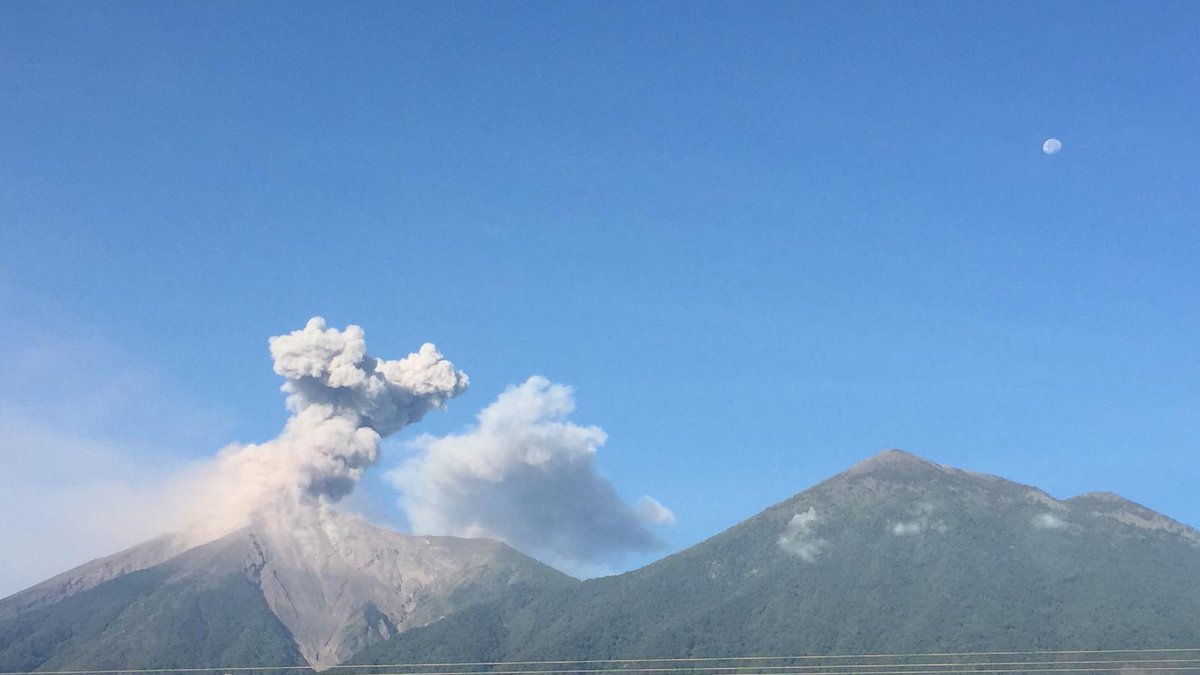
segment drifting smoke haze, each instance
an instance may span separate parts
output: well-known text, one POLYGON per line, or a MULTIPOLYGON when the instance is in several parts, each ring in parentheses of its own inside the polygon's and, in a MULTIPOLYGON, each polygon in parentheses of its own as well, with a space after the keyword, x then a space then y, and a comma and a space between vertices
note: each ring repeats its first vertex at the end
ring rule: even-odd
POLYGON ((595 455, 607 438, 600 427, 577 425, 566 419, 575 408, 571 388, 535 376, 518 386, 510 387, 478 415, 477 425, 463 433, 441 437, 423 436, 412 443, 418 455, 388 475, 401 494, 400 503, 417 533, 496 538, 560 567, 583 574, 605 567, 627 552, 647 552, 660 548, 660 541, 646 526, 675 522, 670 510, 648 496, 635 505, 624 503, 610 482, 596 470, 595 455))
MULTIPOLYGON (((76 437, 50 435, 45 428, 18 423, 27 416, 0 396, 0 422, 11 421, 7 440, 23 476, 47 474, 36 489, 26 489, 18 482, 0 483, 0 501, 15 512, 32 501, 41 504, 29 532, 15 526, 8 528, 33 551, 43 538, 38 528, 70 532, 70 553, 46 545, 44 560, 29 553, 30 567, 3 581, 15 590, 20 583, 58 570, 83 552, 90 558, 165 532, 178 532, 189 547, 202 544, 250 525, 277 531, 312 530, 329 508, 349 495, 368 470, 379 461, 381 440, 418 421, 467 389, 469 379, 429 343, 403 358, 390 361, 369 355, 363 330, 353 324, 339 331, 317 316, 299 330, 269 339, 274 372, 283 377, 289 416, 278 436, 262 443, 230 444, 208 459, 172 462, 157 468, 123 450, 119 443, 100 444, 76 437), (51 471, 60 464, 75 472, 51 471)), ((443 437, 422 436, 411 444, 417 454, 387 475, 400 492, 399 503, 416 533, 495 538, 578 575, 608 572, 628 552, 647 552, 661 548, 652 526, 675 523, 670 510, 649 496, 627 504, 596 467, 595 454, 607 439, 600 427, 576 425, 567 419, 575 407, 571 389, 538 376, 505 391, 478 415, 478 424, 464 432, 443 437)))

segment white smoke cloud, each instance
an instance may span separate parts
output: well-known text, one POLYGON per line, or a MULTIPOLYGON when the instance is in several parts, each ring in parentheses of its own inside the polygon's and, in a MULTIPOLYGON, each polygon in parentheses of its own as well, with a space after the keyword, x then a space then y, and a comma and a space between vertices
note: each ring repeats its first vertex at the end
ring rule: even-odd
POLYGON ((940 533, 948 532, 949 527, 942 519, 934 520, 933 516, 935 509, 933 505, 928 503, 919 503, 915 509, 919 515, 912 520, 897 522, 890 525, 889 530, 894 536, 914 536, 930 530, 940 533))
POLYGON ((216 536, 242 525, 259 513, 287 514, 294 505, 338 500, 351 492, 366 470, 378 460, 381 439, 414 422, 466 389, 469 379, 428 343, 417 352, 398 360, 383 360, 368 356, 362 328, 352 325, 342 331, 326 327, 325 321, 317 316, 302 329, 269 341, 275 372, 287 379, 281 390, 289 394, 286 404, 292 413, 279 437, 260 444, 232 445, 220 451, 215 461, 192 478, 192 494, 204 495, 204 520, 197 531, 200 538, 216 536))
MULTIPOLYGON (((359 326, 336 330, 314 317, 303 329, 270 339, 269 348, 291 413, 278 437, 261 443, 229 445, 210 458, 195 455, 226 431, 203 416, 192 420, 171 413, 173 390, 133 382, 81 399, 95 387, 48 391, 41 399, 30 399, 38 372, 19 378, 21 364, 63 362, 64 353, 28 356, 47 340, 21 340, 23 333, 0 333, 0 345, 8 345, 8 388, 0 387, 0 458, 11 471, 0 472, 0 512, 29 514, 6 521, 0 539, 22 551, 21 560, 0 572, 0 596, 77 563, 168 531, 183 532, 195 546, 265 518, 278 526, 300 525, 316 511, 347 496, 379 457, 381 441, 466 390, 468 379, 428 343, 403 359, 387 360, 371 357, 359 326), (142 388, 136 412, 153 411, 197 445, 184 452, 164 451, 163 439, 108 435, 107 431, 146 427, 123 422, 134 402, 130 388, 142 388), (87 408, 105 431, 79 426, 79 408, 87 408)), ((671 511, 649 496, 627 505, 595 467, 594 455, 606 438, 601 428, 577 426, 566 419, 573 408, 571 390, 534 377, 480 412, 478 427, 462 435, 418 441, 423 455, 392 476, 402 485, 410 523, 421 532, 496 537, 572 571, 603 571, 625 552, 657 550, 660 541, 647 528, 675 522, 671 511)), ((87 381, 112 384, 136 356, 86 358, 75 370, 88 373, 87 381)), ((74 343, 63 350, 68 356, 82 351, 74 343)), ((188 413, 197 406, 177 405, 188 413)))
POLYGON ((797 556, 806 562, 812 563, 824 551, 831 545, 826 539, 816 537, 814 530, 820 519, 814 507, 810 507, 807 511, 795 514, 786 526, 777 543, 784 551, 797 556))
POLYGON ((922 517, 915 520, 895 523, 890 527, 890 531, 893 535, 900 536, 910 536, 920 534, 926 531, 933 531, 939 533, 945 533, 949 529, 945 522, 940 520, 936 521, 932 521, 925 517, 922 517))
POLYGON ((548 562, 570 570, 585 570, 605 566, 627 552, 648 552, 661 546, 647 525, 674 523, 673 513, 648 496, 634 506, 624 503, 610 482, 597 471, 594 455, 607 439, 604 430, 594 426, 579 426, 566 419, 574 409, 572 389, 535 376, 518 386, 510 387, 480 413, 476 425, 463 433, 437 438, 425 435, 412 443, 419 454, 388 474, 391 481, 400 491, 399 502, 416 532, 499 539, 548 562))
POLYGON ((1068 523, 1057 516, 1047 513, 1041 513, 1034 517, 1032 523, 1035 529, 1063 529, 1068 527, 1068 523))
POLYGON ((648 523, 664 525, 671 525, 676 523, 676 519, 673 513, 658 501, 650 496, 643 496, 638 501, 635 507, 635 510, 643 521, 648 523))

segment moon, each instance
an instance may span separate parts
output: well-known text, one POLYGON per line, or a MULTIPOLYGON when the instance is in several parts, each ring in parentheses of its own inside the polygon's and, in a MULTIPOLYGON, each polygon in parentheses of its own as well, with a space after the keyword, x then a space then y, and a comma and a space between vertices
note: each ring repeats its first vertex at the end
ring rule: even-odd
POLYGON ((1053 155, 1058 153, 1062 148, 1062 143, 1056 138, 1050 138, 1045 140, 1042 146, 1042 151, 1048 155, 1053 155))

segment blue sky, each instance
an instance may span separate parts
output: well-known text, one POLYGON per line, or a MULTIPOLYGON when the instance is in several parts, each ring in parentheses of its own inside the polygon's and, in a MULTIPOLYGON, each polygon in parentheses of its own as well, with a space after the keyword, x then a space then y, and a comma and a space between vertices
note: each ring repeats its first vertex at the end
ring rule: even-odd
MULTIPOLYGON (((1200 133, 1200 12, 1194 3, 343 3, 4 3, 0 8, 0 342, 9 376, 0 393, 8 418, 103 446, 134 465, 208 456, 224 443, 272 438, 286 417, 265 341, 321 314, 333 325, 361 324, 375 353, 396 357, 430 340, 472 377, 471 390, 403 436, 459 430, 506 387, 536 373, 576 388, 576 420, 609 433, 597 464, 628 500, 649 493, 673 510, 679 522, 660 531, 671 551, 698 541, 884 448, 901 447, 938 461, 1037 484, 1057 496, 1111 490, 1199 526, 1200 388, 1200 133), (1059 155, 1041 153, 1046 137, 1062 139, 1059 155)), ((404 521, 378 471, 358 497, 376 517, 404 521)), ((55 470, 22 475, 35 460, 9 433, 10 480, 54 480, 55 470)), ((406 450, 394 441, 382 463, 390 467, 406 450)))

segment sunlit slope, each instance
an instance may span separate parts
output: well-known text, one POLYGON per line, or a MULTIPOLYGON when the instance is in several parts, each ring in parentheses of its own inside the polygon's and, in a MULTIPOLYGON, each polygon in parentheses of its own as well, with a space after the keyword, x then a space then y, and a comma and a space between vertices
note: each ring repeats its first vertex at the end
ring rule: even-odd
POLYGON ((705 542, 633 573, 586 582, 576 589, 546 593, 523 604, 481 606, 372 647, 354 659, 364 662, 739 655, 1200 646, 1200 533, 1114 495, 1096 494, 1059 502, 1033 487, 940 466, 900 451, 888 451, 766 511, 705 542))
POLYGON ((7 671, 81 669, 168 668, 212 664, 281 665, 306 664, 290 634, 270 609, 253 579, 237 571, 202 575, 190 574, 180 565, 170 563, 132 572, 0 623, 0 669, 7 671))
POLYGON ((374 643, 453 614, 463 608, 526 593, 528 588, 546 589, 579 583, 502 544, 491 540, 409 536, 381 529, 326 508, 292 514, 286 521, 263 521, 200 546, 182 547, 178 537, 163 538, 78 568, 0 602, 0 671, 83 669, 171 668, 301 664, 327 668, 374 643))

